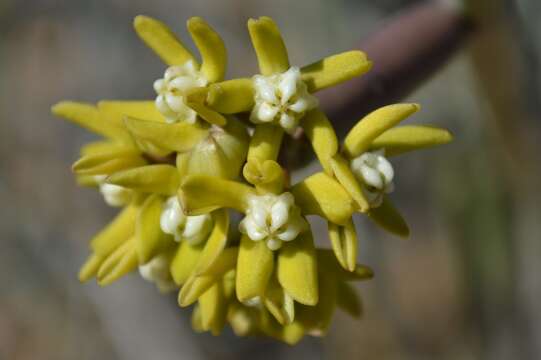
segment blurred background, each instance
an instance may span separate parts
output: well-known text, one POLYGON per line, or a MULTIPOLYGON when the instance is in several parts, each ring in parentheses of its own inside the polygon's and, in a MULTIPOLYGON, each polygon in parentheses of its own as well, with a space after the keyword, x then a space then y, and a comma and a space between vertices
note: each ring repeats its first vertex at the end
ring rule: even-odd
MULTIPOLYGON (((418 1, 404 0, 271 0, 150 0, 0 0, 0 359, 156 359, 480 359, 539 359, 541 355, 541 221, 540 172, 541 106, 540 100, 541 2, 534 0, 470 0, 467 5, 478 26, 449 62, 405 100, 422 103, 423 109, 410 121, 447 127, 455 134, 455 143, 436 149, 395 158, 397 191, 392 196, 410 224, 412 236, 406 241, 392 237, 365 220, 359 218, 360 262, 375 268, 375 280, 358 285, 364 304, 364 317, 359 321, 337 312, 327 338, 306 338, 294 348, 271 340, 236 338, 229 329, 220 336, 194 334, 190 327, 190 310, 178 308, 175 296, 161 296, 152 285, 131 274, 107 289, 77 282, 77 271, 87 254, 87 240, 114 216, 97 192, 77 187, 69 168, 82 144, 95 137, 71 124, 52 117, 49 109, 53 103, 66 99, 95 102, 101 99, 153 99, 152 82, 163 74, 164 64, 140 42, 132 29, 132 18, 139 13, 162 19, 191 46, 184 24, 190 16, 201 15, 224 37, 230 55, 229 76, 246 76, 256 72, 256 62, 245 27, 247 18, 268 14, 280 24, 293 64, 306 64, 328 55, 351 49, 418 1)), ((312 164, 301 173, 313 173, 318 167, 312 164)))

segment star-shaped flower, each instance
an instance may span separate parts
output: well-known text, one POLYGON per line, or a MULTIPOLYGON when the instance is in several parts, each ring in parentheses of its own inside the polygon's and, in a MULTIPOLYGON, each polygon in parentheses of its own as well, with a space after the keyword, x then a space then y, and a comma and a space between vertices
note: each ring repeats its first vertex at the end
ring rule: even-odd
POLYGON ((270 17, 262 17, 257 20, 251 18, 248 22, 248 29, 257 57, 261 74, 255 76, 251 79, 237 79, 220 82, 209 86, 205 98, 201 100, 207 108, 223 114, 233 114, 251 111, 250 119, 257 124, 251 142, 249 158, 257 157, 261 160, 275 160, 280 146, 284 130, 291 133, 299 124, 304 128, 303 119, 310 111, 317 111, 317 100, 312 94, 323 89, 333 86, 365 73, 371 68, 371 63, 362 51, 350 51, 328 57, 301 68, 290 66, 287 51, 278 28, 270 17))
MULTIPOLYGON (((254 186, 249 186, 240 182, 201 175, 188 175, 180 185, 179 196, 184 211, 189 215, 196 215, 222 208, 230 208, 246 214, 239 227, 242 233, 236 269, 236 293, 239 301, 244 302, 257 298, 266 298, 269 283, 274 275, 282 295, 303 304, 314 305, 318 302, 317 289, 317 266, 312 235, 304 216, 312 214, 316 214, 337 223, 347 222, 354 210, 352 199, 338 183, 326 174, 320 173, 306 179, 287 189, 284 173, 280 165, 270 159, 264 162, 252 160, 245 165, 243 173, 246 180, 254 186), (254 204, 264 202, 263 207, 254 208, 254 204)), ((191 303, 196 299, 185 294, 194 294, 183 288, 180 294, 180 303, 186 305, 191 303)))

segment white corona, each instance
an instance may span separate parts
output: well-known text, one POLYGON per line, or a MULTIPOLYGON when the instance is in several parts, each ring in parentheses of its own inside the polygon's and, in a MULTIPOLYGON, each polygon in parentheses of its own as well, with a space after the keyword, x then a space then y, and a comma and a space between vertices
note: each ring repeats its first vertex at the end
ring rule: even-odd
POLYGON ((160 292, 165 293, 173 291, 177 289, 177 287, 172 278, 170 271, 170 260, 166 255, 162 254, 155 257, 150 261, 146 264, 139 266, 139 272, 142 277, 146 280, 155 284, 160 292))
POLYGON ((191 123, 195 123, 197 115, 196 112, 186 105, 184 99, 186 92, 194 88, 206 86, 208 82, 198 69, 193 61, 189 61, 181 65, 171 66, 166 70, 163 78, 159 79, 154 82, 154 89, 157 94, 155 103, 157 108, 164 116, 168 123, 173 123, 181 121, 185 121, 191 123))
POLYGON ((186 216, 184 213, 176 196, 172 196, 165 201, 160 220, 160 226, 163 232, 169 234, 173 235, 176 242, 186 241, 193 245, 200 243, 207 238, 212 228, 213 222, 210 214, 206 214, 194 216, 186 216))
POLYGON ((255 123, 275 123, 280 125, 286 131, 290 133, 294 131, 298 125, 299 119, 303 117, 306 112, 318 106, 318 100, 307 91, 307 85, 302 81, 300 69, 296 67, 292 67, 284 73, 278 74, 274 74, 269 76, 257 75, 253 77, 253 81, 255 92, 255 105, 250 116, 250 120, 255 123))
POLYGON ((366 195, 371 206, 376 207, 380 206, 383 200, 384 193, 385 194, 391 193, 394 189, 394 185, 393 181, 394 175, 394 171, 392 166, 389 161, 385 158, 383 150, 380 150, 372 152, 366 152, 355 158, 351 162, 351 169, 358 180, 362 183, 364 192, 366 195))
POLYGON ((124 187, 112 184, 105 183, 105 179, 108 177, 105 175, 97 175, 94 177, 99 186, 99 189, 106 203, 111 206, 116 207, 120 207, 128 204, 131 200, 133 195, 133 191, 124 187))
POLYGON ((301 232, 307 229, 308 225, 305 219, 301 216, 300 209, 294 203, 294 198, 292 194, 287 192, 280 195, 267 194, 260 196, 253 195, 249 200, 249 207, 244 218, 239 225, 239 230, 253 241, 265 241, 269 249, 276 250, 282 246, 282 242, 294 240, 301 232))

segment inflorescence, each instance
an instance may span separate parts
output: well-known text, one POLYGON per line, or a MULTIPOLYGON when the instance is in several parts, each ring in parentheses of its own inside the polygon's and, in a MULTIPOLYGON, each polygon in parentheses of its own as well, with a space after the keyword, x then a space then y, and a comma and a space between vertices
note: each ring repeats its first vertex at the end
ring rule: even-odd
POLYGON ((72 166, 79 184, 99 189, 108 204, 121 209, 118 215, 90 241, 90 255, 78 274, 81 282, 94 278, 103 287, 136 270, 162 292, 177 291, 180 307, 193 305, 192 322, 194 330, 218 334, 228 323, 237 335, 266 335, 294 344, 307 334, 317 336, 325 335, 336 307, 354 316, 360 316, 361 306, 351 282, 373 278, 370 267, 357 264, 357 238, 353 218, 355 214, 365 215, 389 232, 404 237, 410 234, 407 225, 389 199, 395 174, 389 158, 409 151, 449 142, 452 136, 446 130, 428 126, 395 126, 420 108, 415 104, 395 104, 383 107, 367 115, 355 125, 340 144, 330 121, 319 107, 314 93, 366 73, 372 65, 363 52, 351 51, 328 57, 304 67, 291 66, 285 45, 276 24, 268 17, 248 20, 248 28, 261 73, 248 78, 224 80, 227 56, 222 38, 201 18, 191 18, 186 26, 201 56, 201 62, 176 38, 166 25, 149 17, 137 16, 134 23, 137 34, 167 65, 164 76, 153 83, 157 98, 143 101, 100 101, 96 105, 65 101, 52 106, 53 113, 104 137, 81 147, 81 158, 72 166), (290 184, 287 167, 279 161, 282 139, 300 128, 305 133, 323 170, 294 184, 290 184), (327 220, 330 249, 316 247, 308 219, 312 214, 327 220))

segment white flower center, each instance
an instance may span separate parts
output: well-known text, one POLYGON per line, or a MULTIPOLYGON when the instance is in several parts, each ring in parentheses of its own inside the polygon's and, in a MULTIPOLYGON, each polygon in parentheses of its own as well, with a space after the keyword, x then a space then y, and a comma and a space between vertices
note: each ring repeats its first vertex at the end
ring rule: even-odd
POLYGON ((300 118, 302 118, 306 112, 318 106, 318 99, 309 93, 306 85, 302 80, 300 71, 298 67, 292 67, 284 73, 267 76, 255 75, 253 78, 255 93, 255 105, 251 113, 250 120, 255 123, 277 123, 288 132, 293 132, 297 126, 300 118))
POLYGON ((176 196, 169 197, 164 205, 160 220, 160 226, 163 232, 174 236, 175 241, 179 242, 183 239, 193 245, 197 244, 206 239, 212 229, 213 222, 210 214, 206 214, 194 216, 186 216, 184 213, 176 196))
POLYGON ((196 120, 197 113, 187 106, 184 101, 184 96, 188 90, 198 87, 206 86, 208 83, 207 79, 197 69, 194 61, 188 61, 182 65, 171 66, 165 71, 164 78, 156 80, 153 85, 155 90, 158 95, 155 102, 157 108, 164 116, 168 123, 173 123, 181 121, 186 121, 193 124, 196 120))
POLYGON ((294 203, 294 198, 292 194, 287 192, 280 195, 267 194, 260 196, 253 195, 249 200, 249 207, 244 218, 239 225, 239 230, 248 236, 251 240, 256 241, 265 240, 268 247, 272 250, 276 250, 281 247, 283 241, 290 241, 296 238, 298 234, 307 229, 308 225, 305 219, 301 216, 300 209, 294 203))
POLYGON ((99 189, 103 196, 106 203, 111 206, 116 207, 120 207, 128 204, 131 200, 133 195, 133 191, 124 187, 112 184, 105 183, 106 175, 96 175, 94 177, 99 186, 99 189))
POLYGON ((394 185, 393 181, 394 175, 394 171, 392 166, 389 161, 385 158, 383 150, 379 150, 377 151, 364 153, 351 161, 351 169, 358 180, 362 183, 364 191, 368 198, 369 203, 372 207, 376 207, 380 206, 383 200, 383 195, 390 193, 394 190, 394 185))
POLYGON ((177 287, 172 278, 170 271, 170 261, 169 257, 164 254, 162 254, 155 257, 150 261, 146 264, 139 266, 139 272, 142 277, 146 280, 150 282, 155 283, 158 288, 160 292, 165 293, 173 291, 178 288, 177 287))

